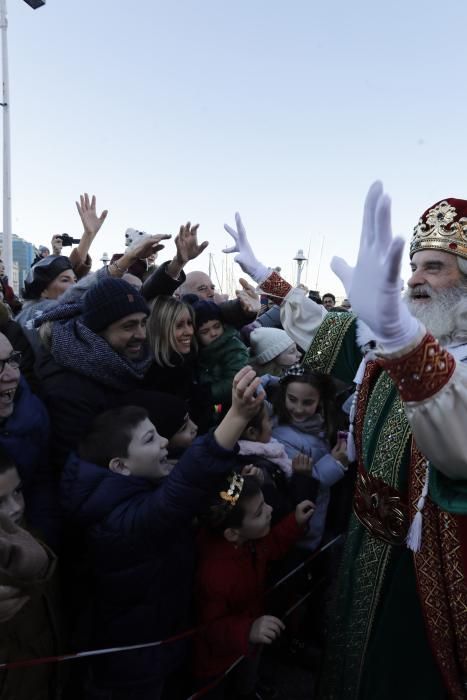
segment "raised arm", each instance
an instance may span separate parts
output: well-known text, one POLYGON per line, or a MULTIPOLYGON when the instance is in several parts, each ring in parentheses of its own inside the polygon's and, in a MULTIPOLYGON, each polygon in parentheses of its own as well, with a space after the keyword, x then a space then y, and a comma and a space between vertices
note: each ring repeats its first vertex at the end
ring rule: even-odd
POLYGON ((326 314, 325 309, 307 297, 303 289, 299 288, 295 289, 275 271, 267 267, 258 260, 247 237, 247 234, 239 213, 235 213, 236 229, 224 224, 225 230, 231 235, 234 241, 234 246, 224 249, 224 253, 237 253, 235 260, 240 266, 242 270, 256 281, 264 293, 271 297, 276 304, 281 306, 281 322, 284 329, 293 340, 305 350, 309 347, 318 328, 326 314))
POLYGON ((172 295, 175 291, 185 280, 185 276, 183 269, 188 262, 198 257, 205 249, 208 245, 207 240, 198 245, 197 234, 199 225, 191 226, 190 221, 186 224, 181 226, 178 234, 175 239, 176 250, 176 254, 172 260, 164 263, 156 270, 152 274, 143 284, 142 293, 145 298, 150 300, 162 294, 172 295))
POLYGON ((404 240, 392 237, 390 201, 379 181, 370 187, 365 203, 361 240, 356 266, 352 269, 342 258, 334 258, 331 264, 332 268, 342 281, 352 305, 352 309, 372 330, 382 349, 379 355, 379 361, 392 378, 400 393, 416 444, 436 469, 451 479, 467 479, 467 456, 464 433, 467 422, 467 367, 457 366, 454 358, 448 351, 441 348, 438 343, 411 314, 401 298, 400 269, 404 240))
POLYGON ((80 201, 75 203, 83 225, 83 232, 80 242, 77 247, 72 253, 78 257, 82 265, 86 265, 90 269, 91 262, 88 256, 91 245, 94 239, 104 222, 108 214, 108 210, 103 210, 99 217, 96 210, 96 198, 93 194, 90 201, 89 196, 86 192, 84 195, 80 195, 80 201))

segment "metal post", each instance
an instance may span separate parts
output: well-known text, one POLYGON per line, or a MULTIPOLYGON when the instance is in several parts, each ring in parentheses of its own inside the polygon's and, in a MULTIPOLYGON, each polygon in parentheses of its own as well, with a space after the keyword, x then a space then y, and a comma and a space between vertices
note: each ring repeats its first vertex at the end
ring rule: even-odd
POLYGON ((302 249, 299 249, 294 259, 297 263, 297 277, 296 286, 299 286, 300 284, 301 275, 304 264, 306 262, 307 258, 305 257, 302 249))
POLYGON ((0 21, 2 52, 2 81, 3 89, 2 93, 3 123, 3 235, 2 258, 5 265, 6 273, 11 281, 13 278, 12 241, 11 189, 11 160, 10 137, 10 117, 9 94, 8 48, 7 41, 7 31, 8 23, 7 19, 6 0, 0 0, 0 21))

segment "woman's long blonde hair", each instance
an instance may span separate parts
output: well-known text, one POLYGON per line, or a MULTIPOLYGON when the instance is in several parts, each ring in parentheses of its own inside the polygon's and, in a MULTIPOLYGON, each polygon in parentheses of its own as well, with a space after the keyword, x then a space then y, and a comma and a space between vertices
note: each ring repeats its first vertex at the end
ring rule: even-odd
MULTIPOLYGON (((172 361, 174 353, 183 356, 176 350, 175 330, 177 322, 185 311, 188 311, 194 325, 195 321, 193 309, 190 305, 168 296, 158 296, 153 302, 150 315, 146 326, 148 340, 156 362, 160 366, 164 366, 171 367, 175 366, 172 361)), ((194 335, 192 344, 196 347, 194 335)))

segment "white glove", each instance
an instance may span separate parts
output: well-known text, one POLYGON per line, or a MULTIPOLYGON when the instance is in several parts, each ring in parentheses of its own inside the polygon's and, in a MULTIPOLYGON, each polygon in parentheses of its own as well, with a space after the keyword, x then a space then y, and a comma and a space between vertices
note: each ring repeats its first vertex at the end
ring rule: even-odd
POLYGON ((243 271, 251 277, 259 284, 263 282, 270 274, 270 270, 257 260, 248 241, 245 229, 238 211, 235 215, 236 226, 236 230, 224 223, 224 229, 231 235, 235 242, 234 246, 222 250, 226 254, 238 252, 234 259, 240 266, 243 271))
POLYGON ((362 230, 357 262, 355 268, 350 267, 342 258, 334 257, 331 262, 331 268, 343 283, 347 296, 351 300, 352 310, 362 321, 368 325, 382 345, 386 352, 395 352, 409 345, 420 332, 421 325, 411 314, 401 298, 400 270, 404 241, 401 237, 393 238, 391 228, 391 205, 389 197, 383 193, 383 184, 377 181, 370 187, 365 202, 362 230))

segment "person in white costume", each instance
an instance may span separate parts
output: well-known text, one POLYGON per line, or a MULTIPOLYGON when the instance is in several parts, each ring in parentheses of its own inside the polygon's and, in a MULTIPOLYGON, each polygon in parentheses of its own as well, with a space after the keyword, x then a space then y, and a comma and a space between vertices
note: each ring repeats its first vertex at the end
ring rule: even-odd
POLYGON ((355 376, 356 388, 351 414, 352 432, 349 448, 353 448, 358 470, 354 509, 346 544, 319 697, 323 700, 359 700, 467 698, 467 451, 465 441, 467 421, 467 311, 467 201, 447 198, 426 209, 415 228, 410 249, 412 272, 405 298, 401 298, 400 269, 404 240, 392 237, 389 199, 378 181, 369 190, 365 204, 361 240, 355 269, 339 258, 333 258, 332 268, 342 282, 352 306, 352 314, 328 313, 256 259, 238 214, 235 229, 225 226, 235 241, 236 262, 280 305, 283 328, 305 350, 304 365, 349 381, 355 376), (362 348, 371 349, 362 360, 362 348))

